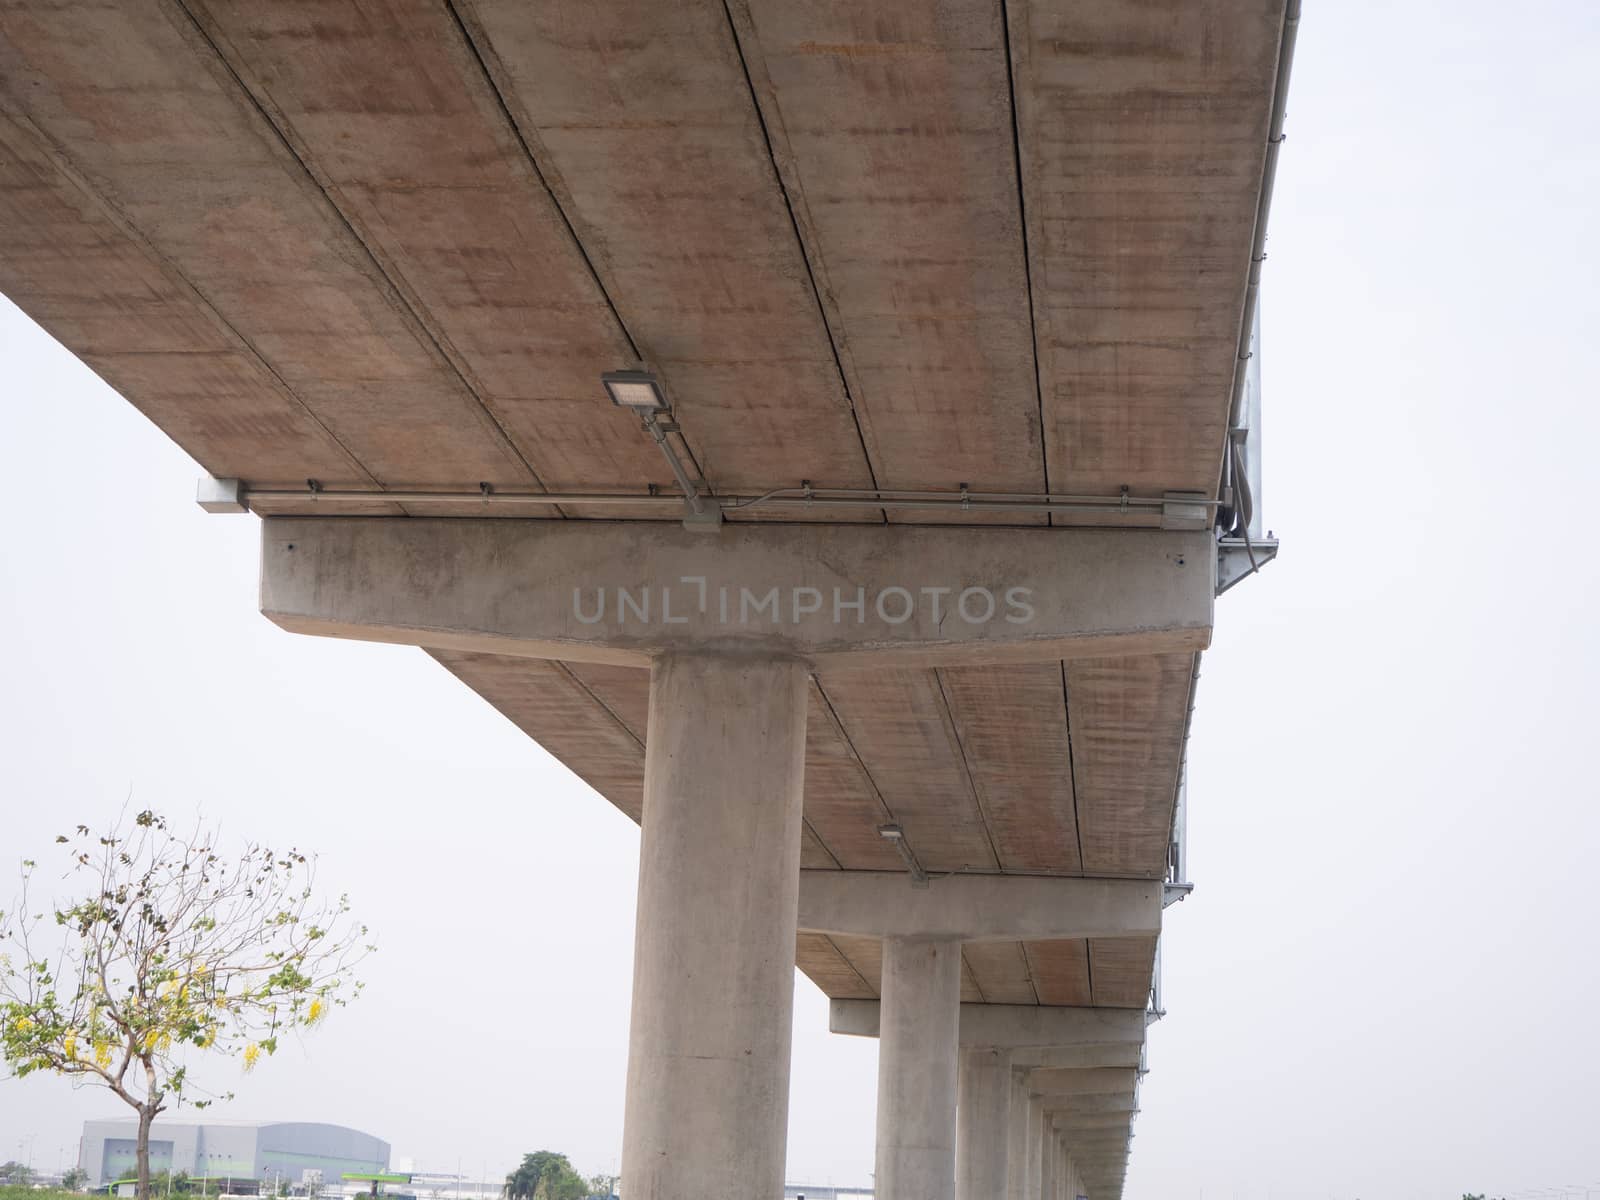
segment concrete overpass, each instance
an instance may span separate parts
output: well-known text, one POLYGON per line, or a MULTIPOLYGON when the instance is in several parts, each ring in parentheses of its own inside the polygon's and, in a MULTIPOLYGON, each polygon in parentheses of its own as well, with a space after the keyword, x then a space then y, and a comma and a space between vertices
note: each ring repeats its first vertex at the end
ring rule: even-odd
POLYGON ((289 631, 418 645, 644 827, 622 1189, 629 1199, 781 1195, 794 964, 832 998, 835 1030, 881 1037, 877 1185, 885 1199, 1120 1197, 1158 979, 1161 909, 1188 889, 1182 858, 1185 738, 1216 595, 1276 551, 1259 520, 1259 394, 1250 349, 1298 3, 1282 0, 1054 5, 1031 0, 590 0, 303 0, 0 4, 0 288, 203 465, 202 504, 263 516, 262 611, 289 631))

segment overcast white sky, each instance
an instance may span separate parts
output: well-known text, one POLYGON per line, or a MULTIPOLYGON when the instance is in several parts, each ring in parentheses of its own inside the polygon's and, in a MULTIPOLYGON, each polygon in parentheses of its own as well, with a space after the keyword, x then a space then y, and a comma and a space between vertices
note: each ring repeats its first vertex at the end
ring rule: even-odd
MULTIPOLYGON (((1600 494, 1596 195, 1600 188, 1600 8, 1578 3, 1337 3, 1306 6, 1273 222, 1265 300, 1266 514, 1286 544, 1280 561, 1221 600, 1190 747, 1192 899, 1170 911, 1165 953, 1168 1018, 1155 1028, 1127 1198, 1407 1199, 1589 1185, 1600 1195, 1600 1042, 1593 872, 1600 832, 1594 757, 1599 549, 1585 541, 1600 494)), ((0 865, 38 850, 70 823, 106 821, 125 798, 319 850, 325 879, 350 891, 382 942, 362 1003, 233 1085, 229 1117, 328 1120, 375 1132, 426 1169, 504 1172, 524 1150, 562 1149, 585 1171, 615 1168, 620 1145, 637 829, 418 651, 290 637, 256 614, 256 519, 207 517, 192 505, 195 464, 16 310, 0 302, 0 622, 10 642, 0 670, 0 865)), ((821 994, 798 981, 789 1177, 865 1184, 872 1170, 876 1043, 828 1036, 821 994)), ((0 1082, 0 1156, 70 1162, 83 1119, 120 1112, 104 1094, 38 1078, 0 1082)))

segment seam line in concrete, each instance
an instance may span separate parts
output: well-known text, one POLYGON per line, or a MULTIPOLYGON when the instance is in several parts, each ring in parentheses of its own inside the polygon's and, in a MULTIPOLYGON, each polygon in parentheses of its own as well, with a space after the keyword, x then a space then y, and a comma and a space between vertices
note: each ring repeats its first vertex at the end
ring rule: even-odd
POLYGON ((520 126, 511 111, 485 59, 471 28, 466 24, 453 0, 445 0, 445 7, 489 87, 497 105, 523 152, 525 158, 566 230, 634 356, 642 361, 643 357, 638 344, 605 286, 593 261, 566 212, 559 202, 520 126))
POLYGON ((881 999, 881 989, 874 988, 866 977, 851 959, 836 942, 832 935, 823 934, 825 939, 844 965, 852 972, 861 983, 864 989, 875 999, 881 999))
MULTIPOLYGON (((1022 157, 1021 137, 1009 15, 1009 0, 997 0, 1004 43, 1004 53, 1012 134, 1012 145, 1025 282, 1030 322, 1030 337, 1033 357, 1042 471, 1044 475, 1043 490, 1050 492, 1049 443, 1046 434, 1042 371, 1036 310, 1034 300, 1032 258, 1022 157)), ((1047 524, 1054 525, 1054 514, 1047 514, 1047 524)))
POLYGON ((1084 938, 1084 957, 1089 998, 1089 1007, 1096 1007, 1095 990, 1093 972, 1093 939, 1084 938))
MULTIPOLYGON (((841 389, 846 400, 872 486, 879 487, 878 475, 870 453, 855 399, 852 393, 839 350, 837 337, 830 323, 810 256, 795 211, 793 202, 778 166, 771 135, 750 70, 743 45, 740 40, 737 26, 726 0, 721 1, 729 32, 768 157, 773 178, 783 199, 785 208, 835 366, 841 389)), ((879 509, 884 522, 888 522, 887 509, 879 509)))
POLYGON ((1043 1004, 1039 992, 1033 964, 1026 939, 1017 942, 1021 952, 1024 965, 1028 978, 1028 985, 1034 996, 1034 1004, 1043 1004))
POLYGON ((935 686, 938 690, 943 710, 944 722, 954 743, 967 789, 974 802, 982 829, 997 871, 1003 872, 1007 869, 995 842, 988 812, 984 800, 972 775, 970 763, 961 734, 960 726, 944 683, 943 672, 938 668, 933 668, 935 686))
MULTIPOLYGON (((521 150, 528 165, 560 220, 634 358, 641 364, 647 364, 647 357, 623 317, 594 261, 535 154, 528 135, 516 118, 479 41, 489 43, 487 32, 475 21, 471 24, 463 17, 454 0, 445 0, 445 7, 476 64, 501 114, 521 150)), ((713 495, 715 491, 685 434, 680 430, 674 435, 688 460, 697 482, 713 495)))
POLYGON ((976 971, 972 966, 966 954, 964 945, 961 949, 961 959, 963 968, 973 985, 974 990, 978 992, 978 1003, 988 1003, 987 998, 976 971))
POLYGON ((1067 675, 1067 665, 1065 660, 1060 660, 1059 665, 1061 676, 1062 698, 1067 741, 1066 754, 1072 798, 1074 830, 1079 854, 1079 875, 1088 878, 1088 869, 1084 858, 1081 814, 1079 804, 1072 730, 1072 713, 1067 675))
POLYGON ((815 828, 809 817, 802 813, 802 823, 805 829, 810 832, 812 837, 827 855, 837 869, 844 869, 837 857, 815 828))
POLYGON ((280 374, 250 340, 226 318, 200 287, 173 261, 156 248, 114 201, 92 185, 61 148, 14 104, 5 118, 20 134, 33 142, 57 173, 89 201, 141 252, 171 281, 191 296, 205 314, 246 352, 250 360, 270 379, 273 386, 302 410, 346 457, 359 474, 381 488, 385 483, 370 471, 354 452, 280 374))
POLYGON ((552 664, 563 674, 631 740, 638 748, 642 756, 645 751, 645 744, 611 706, 604 701, 600 696, 572 671, 567 663, 559 660, 552 660, 552 664))
MULTIPOLYGON (((194 33, 201 39, 230 78, 239 93, 324 200, 328 208, 371 262, 400 308, 479 408, 492 434, 520 464, 538 489, 546 486, 500 420, 468 378, 447 341, 418 310, 423 306, 406 295, 409 288, 400 286, 405 276, 380 256, 286 133, 287 118, 273 112, 247 83, 242 72, 184 0, 169 0, 170 4, 183 14, 194 33)), ((565 518, 559 506, 552 506, 565 518)))
POLYGON ((822 686, 821 680, 813 675, 812 682, 834 729, 849 751, 852 759, 860 771, 886 819, 890 823, 896 822, 897 818, 885 799, 864 760, 846 730, 831 700, 822 686))

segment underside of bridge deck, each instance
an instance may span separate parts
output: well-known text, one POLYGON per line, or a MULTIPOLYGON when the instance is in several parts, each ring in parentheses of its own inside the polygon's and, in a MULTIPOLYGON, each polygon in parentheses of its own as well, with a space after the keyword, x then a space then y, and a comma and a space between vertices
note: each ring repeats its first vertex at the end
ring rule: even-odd
MULTIPOLYGON (((1213 518, 1238 500, 1225 483, 1294 14, 1286 0, 1051 5, 1037 0, 562 0, 533 6, 508 0, 145 0, 124 4, 0 0, 0 289, 264 517, 436 518, 467 540, 465 517, 629 524, 679 518, 667 449, 730 523, 875 529, 906 547, 914 530, 1005 525, 1037 539, 1008 561, 1100 581, 1030 594, 1051 638, 963 628, 965 590, 1008 586, 958 548, 948 577, 877 578, 933 615, 868 635, 869 616, 827 636, 771 628, 735 648, 793 686, 792 707, 747 736, 795 757, 791 774, 742 776, 794 799, 796 869, 904 874, 920 885, 950 874, 1167 881, 1189 714, 1210 620, 1213 518), (1205 611, 1143 613, 1150 592, 1125 565, 1089 570, 1108 530, 1148 540, 1143 570, 1186 565, 1203 542, 1205 611), (672 404, 659 444, 600 389, 602 371, 650 368, 672 404), (1122 580, 1121 616, 1084 623, 1122 580)), ((415 644, 644 828, 687 795, 733 785, 660 768, 664 666, 691 650, 727 705, 749 686, 707 664, 735 643, 663 644, 566 625, 545 643, 519 632, 515 588, 495 610, 418 629, 373 609, 338 633, 415 644)), ((660 1047, 702 1036, 660 1017, 684 996, 642 949, 629 1100, 630 1188, 718 1197, 764 1190, 783 1163, 778 1044, 764 1045, 742 1109, 669 1111, 687 1082, 660 1047), (724 1177, 648 1173, 711 1128, 746 1144, 724 1177)), ((937 1019, 966 1033, 1019 1008, 1126 1015, 1142 1023, 1157 968, 1156 929, 1125 925, 953 941, 954 988, 937 1019)), ((1090 1099, 1037 1089, 1002 1107, 1023 1148, 961 1176, 1026 1200, 1120 1195, 1122 1158, 1103 1148, 1090 1099)), ((902 932, 805 928, 787 881, 761 923, 711 930, 689 955, 782 953, 836 1001, 894 1005, 894 961, 909 962, 902 932)), ((1019 1042, 1006 1071, 1127 1070, 1129 1040, 1019 1042)), ((796 597, 839 561, 815 549, 792 554, 796 597)), ((717 845, 782 849, 787 833, 728 827, 717 845)), ((645 880, 665 904, 693 903, 660 873, 645 880)), ((326 570, 316 600, 366 581, 326 570)), ((910 1076, 884 1076, 879 1094, 898 1097, 910 1076)))

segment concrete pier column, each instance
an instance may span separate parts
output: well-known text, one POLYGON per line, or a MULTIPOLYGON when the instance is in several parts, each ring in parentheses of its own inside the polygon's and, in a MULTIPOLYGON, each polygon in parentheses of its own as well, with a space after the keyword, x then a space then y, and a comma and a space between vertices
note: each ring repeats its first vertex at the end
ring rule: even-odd
POLYGON ((1008 1122, 1007 1173, 1006 1200, 1031 1200, 1026 1191, 1028 1152, 1028 1138, 1031 1118, 1025 1073, 1014 1069, 1009 1072, 1010 1110, 1008 1122))
POLYGON ((1027 1174, 1024 1183, 1024 1200, 1043 1200, 1042 1167, 1045 1141, 1049 1133, 1049 1120, 1044 1111, 1040 1100, 1029 1095, 1025 1082, 1024 1093, 1027 1099, 1028 1147, 1026 1161, 1027 1174))
POLYGON ((1008 1163, 1011 1135, 1012 1082, 1009 1050, 969 1047, 960 1051, 958 1098, 956 1186, 956 1200, 1006 1200, 1008 1163))
POLYGON ((786 1143, 808 670, 793 661, 666 655, 654 661, 651 676, 622 1171, 623 1194, 639 1200, 745 1200, 782 1196, 786 1143))
POLYGON ((1057 1200, 1056 1172, 1058 1163, 1057 1146, 1057 1137, 1047 1116, 1041 1123, 1042 1139, 1038 1155, 1040 1163, 1040 1200, 1057 1200))
POLYGON ((1069 1178, 1072 1166, 1070 1156, 1067 1150, 1064 1138, 1058 1135, 1056 1139, 1056 1168, 1055 1172, 1056 1192, 1058 1200, 1068 1200, 1070 1183, 1069 1178))
POLYGON ((877 1200, 953 1200, 955 1189, 955 1161, 961 947, 956 940, 891 937, 883 939, 883 951, 875 1187, 877 1200))

